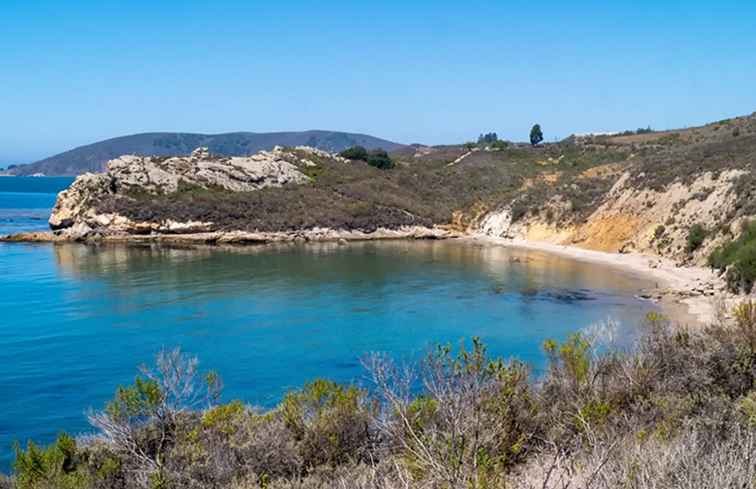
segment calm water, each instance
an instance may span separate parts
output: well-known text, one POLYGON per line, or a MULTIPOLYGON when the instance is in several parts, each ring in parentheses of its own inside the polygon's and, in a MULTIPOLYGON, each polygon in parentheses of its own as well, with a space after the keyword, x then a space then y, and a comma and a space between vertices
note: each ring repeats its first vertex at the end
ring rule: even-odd
MULTIPOLYGON (((346 382, 361 382, 364 376, 358 359, 368 351, 387 351, 400 358, 414 358, 434 344, 481 336, 495 354, 520 357, 538 368, 543 361, 539 346, 545 338, 565 338, 570 332, 613 317, 629 330, 651 306, 634 298, 635 292, 649 283, 602 266, 580 263, 545 254, 458 242, 397 242, 355 244, 187 250, 146 247, 107 247, 0 244, 0 442, 0 470, 8 471, 13 440, 30 438, 48 443, 61 428, 78 434, 88 429, 83 411, 102 406, 118 384, 132 381, 138 363, 149 362, 157 349, 178 345, 199 356, 204 367, 218 369, 226 383, 225 396, 267 406, 276 402, 287 390, 319 376, 346 382)), ((55 196, 49 194, 11 193, 0 189, 0 217, 3 229, 42 228, 55 196)))
POLYGON ((72 183, 73 178, 69 177, 6 177, 0 176, 0 235, 9 234, 21 231, 35 231, 48 229, 47 221, 51 209, 54 205, 57 192, 66 188, 72 183))

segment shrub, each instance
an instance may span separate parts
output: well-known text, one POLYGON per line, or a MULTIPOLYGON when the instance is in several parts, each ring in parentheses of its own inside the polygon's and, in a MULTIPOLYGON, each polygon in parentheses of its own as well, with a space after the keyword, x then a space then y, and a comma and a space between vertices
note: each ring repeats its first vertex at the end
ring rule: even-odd
POLYGON ((164 354, 155 370, 144 369, 144 380, 119 390, 108 409, 114 419, 139 417, 117 427, 129 432, 129 438, 117 437, 106 431, 77 443, 65 434, 46 449, 30 443, 26 450, 17 449, 15 479, 0 478, 0 489, 198 489, 207 487, 235 489, 353 487, 357 489, 416 488, 583 487, 606 489, 617 487, 751 487, 756 467, 753 451, 756 441, 756 303, 748 301, 733 309, 734 324, 688 329, 673 325, 659 313, 651 313, 634 349, 614 347, 611 327, 594 328, 571 336, 564 342, 546 341, 549 369, 533 383, 524 364, 491 358, 480 340, 474 337, 471 349, 439 347, 413 367, 398 366, 384 355, 373 355, 365 361, 376 387, 370 392, 320 379, 288 394, 277 408, 261 413, 237 402, 208 407, 204 386, 194 374, 196 362, 182 355, 164 354), (170 388, 183 385, 203 391, 201 396, 174 395, 188 390, 170 388))
POLYGON ((655 239, 659 239, 664 235, 665 229, 666 229, 664 225, 660 225, 655 228, 654 233, 654 237, 655 239))
POLYGON ((349 148, 339 153, 339 156, 352 160, 368 161, 368 151, 362 146, 357 145, 349 148))
POLYGON ((41 448, 29 441, 26 452, 17 446, 14 466, 16 474, 16 489, 83 489, 89 487, 90 482, 86 473, 77 467, 77 449, 75 440, 67 434, 61 433, 53 444, 45 448, 41 448))
POLYGON ((156 368, 140 367, 143 376, 137 376, 133 385, 119 387, 113 399, 108 403, 103 411, 90 413, 89 420, 92 425, 100 430, 103 438, 117 455, 133 458, 132 475, 142 478, 142 483, 162 487, 168 483, 165 462, 174 441, 177 427, 184 413, 210 406, 218 400, 222 386, 220 379, 214 372, 209 372, 202 378, 197 369, 198 359, 186 355, 178 348, 171 351, 162 351, 156 355, 156 368))
POLYGON ((284 423, 298 441, 303 459, 307 466, 316 466, 324 464, 336 465, 351 460, 361 460, 371 440, 370 423, 370 410, 366 400, 366 392, 354 387, 345 387, 327 380, 317 380, 306 385, 302 390, 291 392, 284 398, 281 407, 284 423))
POLYGON ((756 282, 756 222, 748 222, 744 226, 740 235, 736 240, 731 240, 721 245, 710 254, 708 261, 710 266, 721 271, 727 270, 726 277, 728 288, 733 292, 750 292, 756 282))
POLYGON ((561 375, 561 371, 565 374, 568 382, 577 390, 586 382, 589 370, 591 365, 590 360, 591 343, 580 333, 570 335, 567 341, 560 345, 552 340, 547 340, 544 344, 544 349, 549 359, 549 363, 552 375, 561 375))
POLYGON ((387 152, 381 149, 377 149, 370 152, 367 157, 367 163, 372 166, 381 169, 390 169, 394 167, 394 162, 390 157, 387 152))
POLYGON ((699 248, 703 243, 707 235, 705 228, 701 224, 696 223, 690 227, 688 232, 687 243, 687 248, 688 253, 691 253, 699 248))
POLYGON ((509 144, 508 142, 503 140, 498 139, 491 144, 491 148, 497 150, 503 150, 508 148, 509 144))
POLYGON ((462 347, 456 355, 450 347, 440 347, 426 357, 417 373, 396 366, 390 359, 379 355, 371 356, 366 363, 383 402, 384 410, 378 426, 391 445, 400 449, 402 463, 416 481, 425 483, 429 487, 496 487, 507 471, 528 453, 534 433, 535 406, 531 394, 526 366, 517 362, 506 363, 489 358, 482 343, 475 337, 471 351, 462 347), (423 394, 417 398, 411 395, 412 385, 423 385, 423 394))

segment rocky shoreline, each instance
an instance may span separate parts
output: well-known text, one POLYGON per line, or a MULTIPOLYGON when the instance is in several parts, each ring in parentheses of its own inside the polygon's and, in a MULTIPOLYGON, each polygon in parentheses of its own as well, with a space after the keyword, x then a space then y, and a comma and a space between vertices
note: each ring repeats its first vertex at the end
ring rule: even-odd
POLYGON ((343 230, 320 228, 292 231, 270 232, 226 231, 208 232, 131 234, 125 233, 73 235, 69 233, 53 232, 29 232, 0 236, 0 242, 53 243, 109 243, 138 244, 145 243, 191 245, 234 245, 297 242, 360 241, 380 240, 445 239, 456 238, 464 235, 448 229, 417 226, 408 226, 395 229, 378 228, 372 231, 358 230, 343 230))

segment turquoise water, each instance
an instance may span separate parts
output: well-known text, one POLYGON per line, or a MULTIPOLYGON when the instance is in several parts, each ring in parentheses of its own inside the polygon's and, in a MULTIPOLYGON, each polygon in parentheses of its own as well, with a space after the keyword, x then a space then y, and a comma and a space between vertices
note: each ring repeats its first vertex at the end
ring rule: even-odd
MULTIPOLYGON (((369 351, 386 351, 399 358, 415 358, 434 344, 480 336, 495 354, 520 357, 538 369, 544 364, 540 346, 545 338, 564 338, 571 332, 610 318, 619 321, 628 336, 650 305, 633 297, 636 292, 650 283, 602 266, 577 262, 545 254, 472 243, 430 241, 235 248, 229 250, 115 246, 0 244, 0 444, 0 470, 8 471, 14 439, 50 442, 60 429, 79 434, 88 430, 84 411, 102 406, 119 384, 132 381, 138 364, 149 361, 160 348, 178 346, 199 356, 204 367, 218 369, 226 383, 225 399, 239 398, 251 403, 270 407, 288 390, 319 376, 346 382, 365 382, 358 359, 369 351)), ((54 197, 18 197, 19 188, 12 193, 0 191, 2 209, 36 209, 45 218, 54 197)), ((10 220, 10 228, 24 227, 18 220, 10 220)), ((30 217, 26 224, 37 227, 40 222, 30 217)))
POLYGON ((47 221, 50 211, 54 204, 57 193, 72 184, 73 178, 69 177, 0 177, 0 235, 9 234, 22 231, 36 231, 48 229, 47 221))

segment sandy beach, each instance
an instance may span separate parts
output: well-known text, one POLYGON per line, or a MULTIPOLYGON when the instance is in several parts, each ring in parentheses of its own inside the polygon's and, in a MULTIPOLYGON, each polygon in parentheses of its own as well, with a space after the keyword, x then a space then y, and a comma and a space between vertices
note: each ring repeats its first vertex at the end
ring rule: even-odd
POLYGON ((680 323, 700 325, 709 324, 717 320, 721 303, 730 304, 738 299, 726 291, 724 281, 711 269, 704 267, 691 267, 679 266, 671 260, 657 256, 631 253, 625 254, 604 252, 557 244, 519 239, 496 238, 478 234, 470 239, 486 243, 557 254, 571 259, 606 265, 649 277, 656 282, 656 287, 642 296, 660 304, 665 312, 672 320, 680 323))

